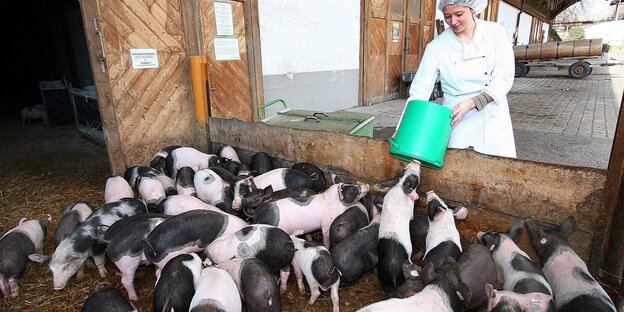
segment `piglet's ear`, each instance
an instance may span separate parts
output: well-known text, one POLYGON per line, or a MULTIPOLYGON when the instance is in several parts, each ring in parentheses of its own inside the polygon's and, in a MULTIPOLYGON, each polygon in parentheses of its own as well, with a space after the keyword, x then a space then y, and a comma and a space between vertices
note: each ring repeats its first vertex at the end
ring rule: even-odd
POLYGON ((271 185, 270 185, 265 188, 264 187, 263 194, 263 198, 265 199, 270 199, 273 193, 273 189, 271 185))
POLYGON ((423 267, 420 273, 422 277, 423 282, 427 284, 433 280, 437 277, 437 274, 434 267, 433 262, 430 262, 427 266, 423 267))
POLYGON ((496 293, 495 293, 492 285, 490 284, 486 284, 485 286, 485 290, 488 298, 492 299, 496 298, 496 293))
POLYGON ((574 218, 575 217, 570 216, 565 219, 562 222, 560 226, 560 231, 564 238, 567 240, 570 235, 576 230, 576 222, 574 218))
POLYGON ((458 286, 457 294, 460 299, 461 301, 462 299, 463 305, 464 307, 468 307, 470 304, 472 297, 472 293, 468 286, 464 283, 460 282, 458 286))
POLYGON ((338 176, 336 174, 332 173, 331 175, 331 179, 334 184, 336 184, 343 183, 342 179, 338 176))
POLYGON ((40 254, 31 254, 28 256, 31 261, 32 261, 44 264, 48 264, 50 262, 51 258, 51 256, 48 256, 40 254))
POLYGON ((521 223, 514 223, 516 224, 512 224, 508 230, 507 235, 515 242, 517 242, 522 232, 523 228, 523 224, 521 223))

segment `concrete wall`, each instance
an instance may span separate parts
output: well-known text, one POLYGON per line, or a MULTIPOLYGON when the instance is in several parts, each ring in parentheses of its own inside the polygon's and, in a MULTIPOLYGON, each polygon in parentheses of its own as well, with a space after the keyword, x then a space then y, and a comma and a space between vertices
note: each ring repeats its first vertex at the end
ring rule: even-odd
MULTIPOLYGON (((278 98, 285 99, 288 107, 324 111, 332 111, 357 106, 358 93, 360 33, 360 0, 333 1, 329 0, 310 1, 300 0, 267 0, 258 2, 264 86, 265 102, 278 98)), ((276 112, 277 108, 269 108, 267 116, 276 112)))
MULTIPOLYGON (((602 257, 607 217, 603 197, 606 171, 587 168, 570 167, 483 155, 473 151, 449 149, 446 155, 444 168, 440 170, 422 168, 422 182, 417 191, 424 197, 426 191, 433 190, 451 205, 465 205, 471 212, 467 220, 458 224, 464 243, 479 231, 492 230, 506 230, 511 223, 530 218, 546 224, 557 224, 570 214, 578 220, 579 228, 571 237, 571 244, 583 259, 588 262, 592 272, 596 273, 602 257)), ((226 144, 235 147, 242 156, 262 150, 275 158, 291 162, 307 161, 315 164, 327 173, 331 172, 343 175, 347 180, 372 183, 392 178, 402 170, 406 163, 390 156, 388 152, 389 145, 388 141, 362 137, 350 136, 332 132, 308 131, 272 126, 260 123, 247 123, 236 120, 211 119, 209 123, 212 144, 226 144)), ((521 246, 536 260, 525 234, 521 246)))

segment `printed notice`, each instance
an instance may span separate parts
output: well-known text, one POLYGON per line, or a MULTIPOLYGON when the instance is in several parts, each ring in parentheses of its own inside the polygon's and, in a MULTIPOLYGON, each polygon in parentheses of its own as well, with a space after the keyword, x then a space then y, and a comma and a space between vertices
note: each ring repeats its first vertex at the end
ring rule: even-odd
POLYGON ((133 69, 158 68, 159 66, 158 59, 157 50, 153 48, 140 48, 138 49, 130 49, 131 60, 133 69))
POLYGON ((234 29, 232 9, 232 3, 218 2, 215 1, 214 4, 215 17, 216 27, 216 36, 234 36, 234 29))
POLYGON ((239 60, 240 58, 239 43, 237 38, 214 38, 215 60, 239 60))
POLYGON ((398 42, 400 38, 400 23, 398 22, 393 22, 392 27, 392 41, 394 42, 398 42))

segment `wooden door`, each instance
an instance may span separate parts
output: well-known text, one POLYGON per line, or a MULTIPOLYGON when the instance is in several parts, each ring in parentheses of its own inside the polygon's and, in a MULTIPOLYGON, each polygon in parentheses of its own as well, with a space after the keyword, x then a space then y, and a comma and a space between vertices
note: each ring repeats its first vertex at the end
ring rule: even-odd
POLYGON ((235 118, 245 121, 254 121, 255 103, 250 80, 254 74, 250 74, 247 40, 247 27, 245 18, 246 8, 244 1, 226 1, 200 0, 199 7, 199 14, 201 27, 202 47, 202 52, 207 58, 209 110, 211 117, 226 118, 235 118), (215 2, 222 4, 230 4, 234 29, 232 35, 217 35, 217 30, 215 18, 215 2), (215 41, 218 45, 231 43, 236 40, 238 44, 238 59, 222 59, 231 57, 219 51, 215 55, 215 41))
POLYGON ((392 99, 400 96, 401 75, 404 41, 404 9, 403 0, 369 0, 366 4, 364 24, 365 31, 364 36, 363 91, 363 103, 367 105, 392 99))
POLYGON ((368 105, 385 101, 404 96, 406 84, 402 80, 402 73, 417 70, 425 45, 433 39, 435 4, 435 0, 365 0, 363 45, 362 104, 368 105))

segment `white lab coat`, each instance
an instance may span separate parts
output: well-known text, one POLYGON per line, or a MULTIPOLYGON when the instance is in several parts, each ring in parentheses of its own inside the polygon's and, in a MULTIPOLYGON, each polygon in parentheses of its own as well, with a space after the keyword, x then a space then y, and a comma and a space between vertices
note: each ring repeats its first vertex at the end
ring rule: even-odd
POLYGON ((427 45, 423 58, 409 90, 410 96, 407 100, 429 100, 436 79, 439 73, 444 97, 444 106, 452 109, 456 104, 469 99, 484 91, 495 100, 479 111, 473 109, 466 113, 460 122, 451 131, 448 147, 462 149, 471 146, 480 153, 516 158, 516 153, 512 125, 506 95, 512 87, 515 71, 513 50, 505 31, 501 25, 491 22, 476 19, 476 26, 472 42, 464 43, 457 37, 450 27, 427 45))

